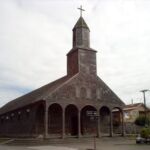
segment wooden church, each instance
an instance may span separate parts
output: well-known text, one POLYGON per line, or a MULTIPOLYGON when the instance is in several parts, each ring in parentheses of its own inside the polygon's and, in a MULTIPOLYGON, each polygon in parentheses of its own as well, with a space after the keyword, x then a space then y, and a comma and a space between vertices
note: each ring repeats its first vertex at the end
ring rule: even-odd
POLYGON ((13 100, 9 102, 0 109, 0 136, 13 137, 36 137, 41 136, 45 138, 51 138, 56 137, 60 138, 71 137, 85 137, 94 135, 98 137, 105 135, 112 136, 117 133, 124 135, 124 130, 123 111, 124 103, 120 99, 97 75, 96 54, 98 52, 90 47, 90 29, 81 15, 73 28, 73 40, 72 49, 68 52, 67 57, 67 74, 59 79, 41 87, 27 94, 13 100), (113 115, 116 109, 119 114, 117 118, 118 122, 116 124, 116 115, 113 115))

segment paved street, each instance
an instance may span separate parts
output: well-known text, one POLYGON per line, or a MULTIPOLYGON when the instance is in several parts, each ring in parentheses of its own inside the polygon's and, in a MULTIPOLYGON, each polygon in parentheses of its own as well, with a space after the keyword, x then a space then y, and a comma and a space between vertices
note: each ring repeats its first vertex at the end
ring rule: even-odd
MULTIPOLYGON (((93 147, 93 139, 89 138, 85 138, 83 139, 69 139, 59 143, 51 143, 50 145, 40 146, 6 146, 2 145, 0 146, 0 150, 83 150, 92 149, 93 147)), ((135 144, 135 140, 127 138, 117 137, 113 138, 105 138, 97 139, 96 142, 96 146, 97 150, 150 150, 150 145, 139 145, 135 144)))

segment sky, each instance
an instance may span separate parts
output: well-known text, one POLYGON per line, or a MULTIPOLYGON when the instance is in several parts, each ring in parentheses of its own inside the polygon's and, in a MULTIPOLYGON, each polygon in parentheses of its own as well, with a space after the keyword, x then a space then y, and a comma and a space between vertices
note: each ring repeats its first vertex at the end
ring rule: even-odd
MULTIPOLYGON (((150 89, 150 8, 150 0, 0 0, 0 107, 12 100, 61 77, 66 75, 66 54, 72 47, 72 29, 81 14, 77 8, 81 5, 87 11, 83 12, 83 16, 90 29, 91 41, 91 48, 97 50, 97 75, 127 104, 131 104, 132 99, 134 103, 143 102, 143 96, 140 90, 146 89, 150 89)), ((146 92, 146 97, 147 105, 150 106, 150 92, 146 92)))

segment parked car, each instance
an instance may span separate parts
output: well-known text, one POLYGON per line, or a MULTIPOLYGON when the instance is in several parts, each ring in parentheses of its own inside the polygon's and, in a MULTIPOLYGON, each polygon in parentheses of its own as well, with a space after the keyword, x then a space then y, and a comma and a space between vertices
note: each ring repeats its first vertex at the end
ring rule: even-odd
POLYGON ((140 134, 136 137, 136 143, 139 144, 146 143, 150 144, 150 137, 148 138, 142 138, 140 134))

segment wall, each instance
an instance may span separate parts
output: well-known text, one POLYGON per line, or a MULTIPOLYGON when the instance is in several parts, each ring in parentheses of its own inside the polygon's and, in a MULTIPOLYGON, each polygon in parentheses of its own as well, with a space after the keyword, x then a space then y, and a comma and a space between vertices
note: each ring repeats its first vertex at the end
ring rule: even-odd
POLYGON ((37 107, 40 104, 38 103, 36 104, 27 106, 23 108, 18 109, 7 113, 0 116, 1 119, 0 124, 0 136, 15 137, 27 137, 36 135, 35 130, 35 119, 37 107))

